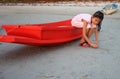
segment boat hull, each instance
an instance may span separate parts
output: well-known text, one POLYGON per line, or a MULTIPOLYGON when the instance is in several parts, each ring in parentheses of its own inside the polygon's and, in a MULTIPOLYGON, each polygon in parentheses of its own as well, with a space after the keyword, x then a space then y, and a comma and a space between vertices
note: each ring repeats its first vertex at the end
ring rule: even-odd
POLYGON ((18 25, 4 25, 2 26, 5 30, 7 34, 8 35, 0 35, 0 42, 14 43, 23 44, 32 45, 39 46, 43 46, 52 45, 61 44, 67 42, 69 42, 76 39, 80 38, 82 35, 82 28, 75 28, 75 27, 71 25, 71 20, 67 20, 63 21, 56 22, 50 23, 38 24, 34 24, 18 25))
POLYGON ((114 4, 109 4, 105 6, 102 10, 104 14, 109 15, 115 13, 118 9, 118 4, 112 3, 114 4))

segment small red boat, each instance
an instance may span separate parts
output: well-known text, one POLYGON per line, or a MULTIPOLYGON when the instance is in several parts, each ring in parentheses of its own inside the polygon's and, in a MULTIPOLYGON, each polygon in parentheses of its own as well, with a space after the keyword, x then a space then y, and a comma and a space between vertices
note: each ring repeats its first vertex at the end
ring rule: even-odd
POLYGON ((13 43, 24 44, 37 46, 41 46, 54 45, 63 43, 67 42, 80 38, 82 35, 82 27, 81 29, 76 28, 71 25, 71 19, 68 20, 67 20, 56 22, 49 23, 39 24, 33 24, 17 25, 2 25, 2 28, 5 29, 5 30, 7 34, 5 35, 1 34, 0 37, 0 42, 13 43))

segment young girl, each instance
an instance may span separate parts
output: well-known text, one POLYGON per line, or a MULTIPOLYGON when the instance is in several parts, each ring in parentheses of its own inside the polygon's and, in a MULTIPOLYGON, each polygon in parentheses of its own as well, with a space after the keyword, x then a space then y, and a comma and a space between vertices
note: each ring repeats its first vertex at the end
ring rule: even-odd
POLYGON ((83 34, 82 32, 83 35, 80 41, 80 46, 86 47, 90 47, 90 46, 94 48, 98 48, 98 30, 101 30, 99 28, 104 17, 104 14, 102 12, 98 11, 96 12, 92 15, 88 14, 79 14, 73 18, 71 22, 73 26, 79 28, 83 28, 83 34), (90 39, 89 39, 93 32, 94 34, 95 32, 95 39, 96 39, 95 43, 91 42, 90 39))

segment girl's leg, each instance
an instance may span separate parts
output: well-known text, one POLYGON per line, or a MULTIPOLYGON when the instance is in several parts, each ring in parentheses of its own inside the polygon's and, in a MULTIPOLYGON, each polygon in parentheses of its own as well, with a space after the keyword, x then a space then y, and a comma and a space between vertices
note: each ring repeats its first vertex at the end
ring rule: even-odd
POLYGON ((90 38, 93 33, 94 29, 92 28, 91 27, 87 33, 88 38, 90 38))
MULTIPOLYGON (((87 34, 86 34, 88 37, 89 39, 93 33, 93 30, 95 29, 91 28, 87 30, 87 34)), ((82 37, 80 41, 80 44, 84 43, 85 42, 86 42, 84 38, 82 37)))
MULTIPOLYGON (((82 37, 80 41, 80 44, 84 43, 85 42, 86 42, 84 38, 82 37)), ((86 35, 88 36, 89 29, 87 29, 87 31, 86 35)))
POLYGON ((86 40, 82 37, 80 41, 80 44, 84 43, 85 41, 86 40))

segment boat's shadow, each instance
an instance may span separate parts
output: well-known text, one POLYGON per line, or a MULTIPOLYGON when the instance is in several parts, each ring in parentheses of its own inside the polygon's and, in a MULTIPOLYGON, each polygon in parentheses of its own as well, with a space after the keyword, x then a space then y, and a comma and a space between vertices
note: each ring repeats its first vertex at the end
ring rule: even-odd
POLYGON ((41 47, 35 46, 24 46, 18 47, 12 50, 5 52, 6 53, 0 56, 0 60, 2 60, 2 62, 5 61, 9 60, 7 61, 12 60, 19 60, 28 58, 36 56, 40 55, 38 56, 48 54, 53 52, 58 53, 56 52, 62 50, 67 49, 76 44, 79 45, 77 44, 79 40, 76 40, 74 41, 68 43, 52 46, 45 46, 41 47))

